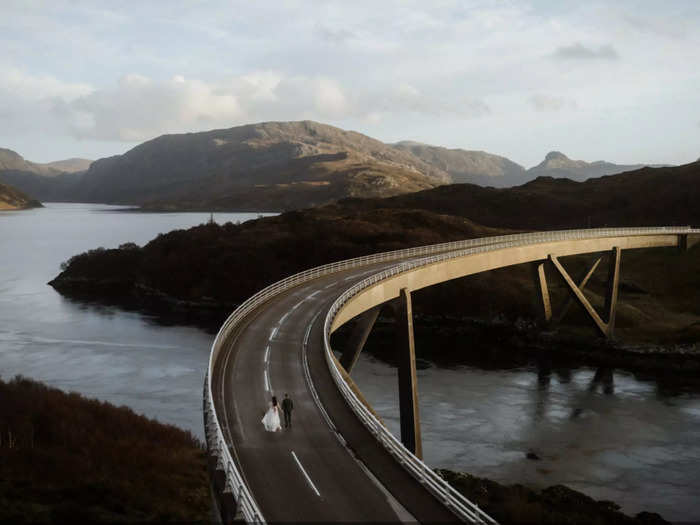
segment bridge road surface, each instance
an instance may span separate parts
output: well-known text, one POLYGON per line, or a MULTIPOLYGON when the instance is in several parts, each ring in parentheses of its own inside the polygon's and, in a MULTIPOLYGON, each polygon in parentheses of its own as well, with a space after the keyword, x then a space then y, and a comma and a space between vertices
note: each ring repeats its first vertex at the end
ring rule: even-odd
POLYGON ((213 384, 222 390, 213 396, 223 399, 224 408, 222 426, 233 442, 234 456, 238 461, 243 474, 267 522, 295 521, 390 522, 404 521, 443 522, 459 521, 452 513, 406 471, 377 441, 346 404, 332 378, 325 361, 322 335, 325 316, 334 299, 354 283, 388 265, 384 263, 371 268, 363 267, 329 275, 291 289, 261 306, 226 347, 221 358, 223 381, 218 380, 213 384), (261 420, 273 394, 281 402, 287 392, 294 402, 292 428, 273 433, 265 431, 261 420), (315 403, 305 377, 303 361, 304 343, 308 331, 309 336, 306 350, 311 376, 322 405, 349 446, 372 472, 373 476, 364 469, 337 437, 315 403))

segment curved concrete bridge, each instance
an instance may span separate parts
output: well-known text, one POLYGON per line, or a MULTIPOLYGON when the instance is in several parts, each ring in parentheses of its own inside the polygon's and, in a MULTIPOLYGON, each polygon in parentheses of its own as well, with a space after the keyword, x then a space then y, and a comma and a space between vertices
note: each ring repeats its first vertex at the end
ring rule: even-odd
POLYGON ((545 321, 557 314, 550 305, 545 266, 566 283, 572 298, 587 311, 594 326, 606 337, 613 335, 622 250, 657 247, 687 248, 700 240, 700 229, 667 227, 580 230, 534 233, 475 239, 385 253, 334 263, 302 272, 273 284, 246 301, 223 324, 213 344, 204 391, 205 426, 214 491, 223 521, 406 521, 435 522, 457 521, 496 523, 487 514, 459 494, 422 462, 411 307, 411 291, 475 273, 517 264, 534 263, 537 292, 545 321), (397 439, 383 426, 348 375, 384 302, 394 302, 400 329, 399 375, 401 438, 397 439), (582 291, 601 259, 578 281, 573 280, 558 259, 562 256, 596 252, 612 252, 605 309, 600 314, 587 300, 582 291), (278 433, 266 433, 260 421, 272 394, 281 399, 287 392, 294 401, 293 427, 278 433), (338 359, 330 347, 330 334, 355 318, 355 327, 345 353, 338 359))

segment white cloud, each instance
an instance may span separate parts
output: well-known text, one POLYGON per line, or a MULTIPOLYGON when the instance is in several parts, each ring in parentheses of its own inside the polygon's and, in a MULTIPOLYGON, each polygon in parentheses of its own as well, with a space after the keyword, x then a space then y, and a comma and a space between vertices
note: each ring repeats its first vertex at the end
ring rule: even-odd
POLYGON ((92 89, 89 84, 63 81, 53 76, 44 74, 38 75, 32 75, 18 68, 5 66, 0 68, 0 91, 6 100, 11 99, 19 99, 36 101, 57 98, 65 100, 70 100, 89 93, 92 89))
POLYGON ((618 60, 619 56, 616 50, 609 44, 601 46, 597 48, 587 47, 578 42, 571 45, 558 47, 553 54, 553 58, 564 60, 618 60))
MULTIPOLYGON (((355 118, 369 122, 378 122, 392 115, 407 112, 437 116, 448 115, 472 118, 488 114, 490 110, 483 102, 467 97, 451 98, 443 94, 428 95, 410 84, 400 84, 378 94, 365 90, 350 91, 333 78, 322 76, 287 75, 270 71, 256 71, 217 82, 208 82, 177 74, 166 80, 157 80, 141 74, 126 74, 111 86, 96 89, 85 85, 65 85, 55 82, 42 82, 29 76, 16 73, 11 77, 16 85, 19 78, 31 86, 42 86, 43 91, 27 89, 23 92, 27 104, 40 103, 41 111, 52 116, 55 122, 78 139, 93 139, 123 142, 143 141, 162 134, 204 130, 266 120, 291 120, 310 119, 329 122, 355 118)), ((0 110, 11 111, 12 103, 0 110)))
POLYGON ((566 97, 541 94, 535 94, 530 97, 530 102, 536 111, 543 112, 556 112, 567 109, 574 109, 578 107, 575 101, 566 97))

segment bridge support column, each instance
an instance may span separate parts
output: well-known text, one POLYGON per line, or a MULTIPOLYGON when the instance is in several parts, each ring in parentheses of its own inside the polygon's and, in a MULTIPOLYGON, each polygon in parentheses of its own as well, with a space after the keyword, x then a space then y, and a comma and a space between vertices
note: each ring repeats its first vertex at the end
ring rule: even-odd
MULTIPOLYGON (((561 264, 556 256, 550 254, 549 259, 557 270, 570 292, 572 299, 577 301, 585 310, 603 336, 611 339, 614 329, 619 287, 619 278, 621 255, 621 249, 618 247, 614 247, 611 253, 611 260, 608 279, 608 287, 606 295, 605 308, 605 321, 601 317, 585 296, 583 293, 583 288, 576 285, 568 273, 561 264)), ((589 271, 591 275, 597 266, 598 260, 593 268, 589 271)))
POLYGON ((379 305, 361 314, 357 317, 355 326, 349 338, 348 346, 344 351, 340 359, 341 364, 349 375, 358 358, 375 323, 381 309, 381 305, 379 305))
POLYGON ((605 307, 604 311, 607 315, 606 319, 607 323, 607 336, 612 337, 614 329, 619 291, 619 279, 621 259, 621 249, 618 247, 614 247, 611 254, 611 260, 609 268, 607 293, 606 294, 605 307))
POLYGON ((422 443, 419 414, 415 352, 411 295, 407 288, 402 288, 400 292, 399 303, 396 308, 398 373, 400 412, 401 440, 405 447, 422 460, 422 443))
POLYGON ((545 261, 533 263, 533 274, 536 290, 536 294, 538 306, 538 314, 542 315, 542 318, 545 323, 549 323, 552 318, 552 312, 550 296, 548 288, 545 270, 545 261))

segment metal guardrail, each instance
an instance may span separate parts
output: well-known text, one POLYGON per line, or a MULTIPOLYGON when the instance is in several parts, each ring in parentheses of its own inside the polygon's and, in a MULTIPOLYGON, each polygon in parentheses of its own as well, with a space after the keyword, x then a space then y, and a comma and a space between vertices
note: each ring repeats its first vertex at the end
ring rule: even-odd
POLYGON ((217 457, 218 466, 226 475, 226 491, 232 494, 244 519, 250 523, 265 523, 264 518, 234 458, 235 448, 225 440, 222 427, 216 411, 212 387, 212 378, 218 357, 228 337, 233 334, 243 319, 258 307, 273 297, 301 284, 332 273, 379 263, 410 258, 420 258, 416 261, 405 262, 369 277, 351 288, 339 297, 330 309, 324 324, 324 344, 327 361, 336 384, 350 406, 367 427, 408 470, 459 515, 471 521, 495 523, 490 517, 452 488, 426 465, 407 450, 367 409, 358 399, 342 378, 335 364, 329 342, 331 320, 343 304, 353 295, 378 281, 408 270, 445 259, 491 249, 553 241, 625 235, 683 234, 700 232, 689 227, 662 227, 658 228, 612 228, 528 233, 472 239, 386 252, 332 263, 298 273, 268 286, 245 301, 229 316, 220 329, 212 345, 204 389, 204 407, 207 442, 209 453, 217 457))

